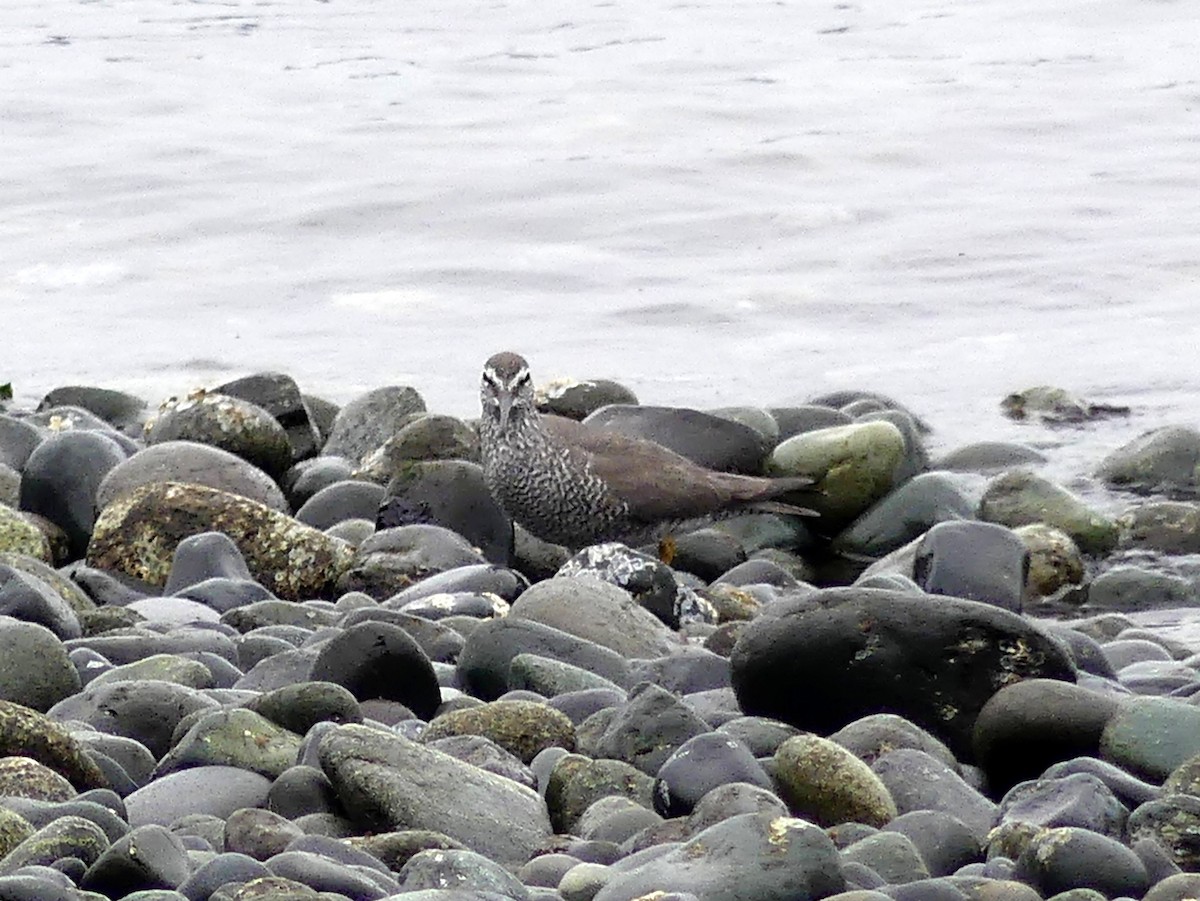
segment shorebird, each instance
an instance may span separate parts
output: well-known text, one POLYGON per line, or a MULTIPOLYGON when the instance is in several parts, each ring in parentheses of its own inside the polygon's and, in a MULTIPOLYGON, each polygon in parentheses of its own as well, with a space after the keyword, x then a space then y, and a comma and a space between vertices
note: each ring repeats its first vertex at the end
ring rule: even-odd
POLYGON ((777 500, 782 496, 812 487, 808 477, 763 478, 709 470, 652 441, 596 429, 565 418, 540 414, 535 405, 533 384, 526 359, 513 352, 501 352, 488 359, 482 371, 480 436, 484 476, 489 489, 511 518, 540 539, 574 549, 606 541, 620 541, 633 546, 649 544, 741 512, 771 512, 817 516, 813 511, 777 500))

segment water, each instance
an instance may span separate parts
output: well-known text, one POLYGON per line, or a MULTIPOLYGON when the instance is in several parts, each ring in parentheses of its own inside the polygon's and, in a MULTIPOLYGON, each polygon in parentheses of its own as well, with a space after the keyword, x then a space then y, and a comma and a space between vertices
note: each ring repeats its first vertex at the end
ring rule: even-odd
POLYGON ((152 400, 264 368, 290 372, 306 390, 340 401, 382 383, 412 383, 436 410, 473 415, 479 363, 498 348, 523 351, 539 376, 617 376, 648 402, 694 405, 790 403, 833 388, 862 387, 893 394, 933 424, 935 449, 982 438, 1016 437, 1051 449, 1058 477, 1079 482, 1106 450, 1155 425, 1200 422, 1196 303, 1200 296, 1200 89, 1194 54, 1200 8, 1161 0, 944 0, 855 3, 629 0, 569 6, 548 2, 8 0, 0 8, 0 294, 4 324, 0 376, 28 403, 59 383, 93 383, 135 391, 152 400), (1130 419, 1069 431, 1007 424, 996 405, 1012 389, 1056 383, 1096 400, 1133 405, 1130 419))

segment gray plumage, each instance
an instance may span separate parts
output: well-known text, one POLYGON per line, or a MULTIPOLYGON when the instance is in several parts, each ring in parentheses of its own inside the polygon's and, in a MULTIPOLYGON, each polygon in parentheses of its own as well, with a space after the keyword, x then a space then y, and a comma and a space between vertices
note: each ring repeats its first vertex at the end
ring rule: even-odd
POLYGON ((708 470, 657 443, 588 427, 572 420, 542 415, 536 409, 532 382, 526 361, 515 353, 501 352, 485 363, 481 383, 480 439, 485 480, 497 500, 514 520, 541 539, 573 549, 612 539, 638 545, 739 512, 761 510, 813 516, 811 511, 775 500, 780 496, 812 486, 811 480, 803 477, 769 479, 708 470))

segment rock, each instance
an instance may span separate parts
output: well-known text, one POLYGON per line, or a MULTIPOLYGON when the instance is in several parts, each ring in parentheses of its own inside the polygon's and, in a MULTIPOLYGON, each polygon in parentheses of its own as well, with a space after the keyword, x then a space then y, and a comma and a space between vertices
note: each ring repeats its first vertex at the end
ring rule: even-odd
POLYGON ((1076 773, 1067 776, 1023 782, 1009 790, 1002 799, 1000 807, 1000 822, 1029 824, 1041 828, 1053 828, 1067 826, 1085 828, 1121 841, 1129 811, 1097 776, 1084 773, 1076 773))
POLYGON ((915 882, 929 877, 929 871, 914 843, 908 837, 898 833, 882 831, 854 842, 841 852, 842 863, 858 863, 869 867, 889 884, 897 885, 915 882))
POLYGON ((560 756, 554 763, 544 783, 545 802, 555 833, 574 833, 581 828, 582 817, 599 799, 617 796, 631 800, 653 815, 653 779, 630 765, 621 761, 610 759, 591 759, 583 755, 567 753, 560 756))
POLYGON ((1023 542, 1007 528, 984 522, 950 521, 936 524, 917 543, 913 569, 913 579, 924 591, 992 604, 1020 614, 1030 563, 1030 555, 1023 542))
POLYGON ((481 554, 469 545, 465 539, 450 530, 435 525, 407 525, 377 532, 357 547, 349 566, 337 581, 339 592, 361 591, 378 600, 383 600, 427 577, 459 567, 486 562, 481 554))
POLYGON ((173 732, 179 721, 192 712, 216 708, 217 703, 197 690, 166 682, 152 681, 129 681, 87 686, 80 694, 68 698, 51 708, 48 715, 53 719, 83 722, 105 732, 134 739, 146 746, 156 758, 160 758, 169 750, 173 732))
POLYGON ((528 890, 514 875, 485 857, 470 850, 423 850, 411 857, 399 873, 400 883, 406 894, 426 889, 467 890, 490 894, 497 898, 525 901, 530 897, 528 890))
POLYGON ((534 855, 551 833, 546 809, 537 794, 506 779, 488 773, 402 737, 361 726, 337 726, 322 738, 319 750, 321 764, 347 810, 364 827, 373 829, 418 828, 441 832, 505 866, 517 867, 534 855))
POLYGON ((5 503, 0 502, 0 553, 28 555, 43 561, 51 561, 52 555, 50 543, 44 532, 22 514, 5 503))
POLYGON ((1029 553, 1029 570, 1026 582, 1027 592, 1032 595, 1044 597, 1052 595, 1070 585, 1078 584, 1084 580, 1084 564, 1080 550, 1070 536, 1058 528, 1040 522, 1016 527, 1013 531, 1025 545, 1029 553))
POLYGON ((48 767, 28 757, 18 756, 0 757, 0 797, 16 797, 47 801, 63 801, 74 797, 76 792, 67 779, 48 767))
POLYGON ((1169 426, 1147 432, 1113 452, 1102 460, 1097 470, 1097 476, 1111 487, 1144 493, 1159 492, 1176 492, 1193 496, 1200 487, 1200 431, 1185 426, 1169 426))
POLYGON ((833 548, 839 552, 878 558, 921 536, 938 523, 974 519, 975 505, 956 482, 944 473, 930 472, 917 475, 888 494, 859 517, 835 538, 833 548))
POLYGON ((243 497, 282 512, 287 512, 289 506, 274 479, 254 464, 220 448, 192 441, 166 441, 138 451, 110 470, 101 482, 96 492, 96 508, 102 510, 123 495, 156 482, 175 482, 195 484, 243 497))
POLYGON ((27 419, 19 419, 0 411, 0 460, 17 472, 21 471, 35 448, 46 438, 48 433, 27 419))
POLYGON ((901 749, 884 754, 874 762, 872 769, 886 787, 900 815, 917 810, 936 810, 951 814, 961 820, 981 844, 996 821, 998 807, 942 762, 921 751, 910 749, 901 749))
POLYGON ((85 554, 96 519, 96 498, 98 488, 106 474, 126 458, 125 451, 116 441, 98 432, 70 430, 54 434, 38 445, 30 455, 23 470, 20 492, 20 508, 43 516, 62 529, 66 535, 69 559, 78 559, 85 554))
POLYGON ((416 391, 409 387, 385 386, 373 390, 352 400, 338 412, 332 424, 328 438, 322 451, 324 455, 339 456, 354 462, 360 461, 370 452, 379 447, 410 421, 410 414, 426 412, 424 401, 416 391))
POLYGON ((1068 392, 1064 389, 1052 386, 1036 386, 1008 395, 1001 403, 1001 408, 1008 417, 1019 420, 1035 417, 1047 423, 1078 423, 1108 415, 1129 415, 1129 407, 1098 404, 1093 404, 1068 392))
POLYGON ((481 735, 495 742, 528 765, 539 752, 548 747, 561 747, 570 752, 575 747, 574 726, 565 715, 544 704, 525 701, 495 701, 481 706, 442 713, 432 719, 420 738, 426 744, 451 735, 481 735))
POLYGON ((1017 862, 1016 875, 1047 895, 1075 888, 1092 888, 1111 898, 1126 895, 1141 897, 1149 886, 1145 868, 1133 851, 1114 839, 1083 829, 1072 827, 1063 827, 1043 831, 1034 836, 1017 862))
POLYGON ((336 723, 362 722, 362 712, 352 693, 342 686, 330 682, 308 681, 283 687, 260 695, 247 703, 246 707, 281 727, 298 735, 305 735, 312 726, 319 722, 328 721, 336 723))
POLYGON ((980 712, 975 724, 973 743, 975 761, 983 768, 994 791, 1003 792, 1019 782, 1035 778, 1052 764, 1077 757, 1097 755, 1106 725, 1120 707, 1114 699, 1063 681, 1043 679, 1028 679, 1003 688, 989 699, 980 712))
POLYGON ((582 422, 590 427, 654 441, 709 469, 754 474, 761 472, 763 462, 771 446, 759 431, 734 420, 687 408, 618 404, 609 404, 588 415, 582 422))
POLYGON ((458 673, 463 686, 472 694, 486 701, 494 700, 509 690, 509 671, 514 658, 521 654, 532 654, 580 667, 623 687, 628 683, 628 664, 622 656, 609 649, 557 629, 534 622, 506 618, 484 622, 468 636, 458 663, 458 673))
POLYGON ((176 546, 164 593, 172 594, 211 578, 250 579, 251 575, 244 558, 237 546, 229 537, 220 532, 202 532, 185 538, 176 546))
POLYGON ((274 510, 238 496, 196 485, 157 482, 126 494, 105 509, 98 518, 88 553, 89 565, 130 574, 154 585, 165 585, 175 549, 183 539, 207 531, 223 532, 237 544, 254 578, 280 598, 298 599, 331 595, 335 582, 350 565, 354 554, 347 544, 304 526, 274 510))
POLYGON ((449 529, 462 536, 490 562, 502 566, 512 565, 514 557, 514 535, 512 522, 492 496, 485 483, 481 466, 476 463, 459 460, 439 460, 422 462, 411 462, 389 480, 375 521, 378 529, 417 524, 431 524, 449 529))
POLYGON ((772 789, 771 779, 754 757, 749 748, 730 736, 715 732, 707 732, 693 737, 678 747, 657 771, 654 789, 654 802, 656 811, 665 817, 689 815, 704 796, 716 788, 730 783, 746 783, 765 790, 772 789))
POLYGON ((42 714, 16 703, 0 700, 0 757, 16 755, 32 758, 67 778, 75 788, 82 791, 90 789, 107 787, 107 781, 80 743, 58 725, 42 714))
POLYGON ((639 402, 633 392, 627 387, 609 379, 593 379, 582 381, 570 379, 557 379, 536 387, 535 398, 539 412, 581 420, 593 412, 607 405, 635 405, 639 402))
POLYGON ((159 761, 155 771, 157 777, 194 766, 233 766, 274 779, 294 764, 300 750, 301 736, 283 729, 251 710, 235 708, 203 714, 159 761))
POLYGON ((272 416, 285 431, 291 450, 291 463, 315 456, 323 442, 298 386, 290 376, 280 373, 267 372, 254 374, 217 386, 215 392, 239 399, 258 406, 272 416))
POLYGON ((852 722, 829 736, 830 740, 842 746, 869 765, 885 753, 903 748, 908 748, 921 751, 937 759, 957 771, 960 765, 951 751, 933 735, 904 718, 893 714, 879 713, 865 716, 852 722))
POLYGON ((323 487, 309 498, 295 513, 297 521, 321 530, 326 530, 339 523, 351 519, 364 519, 374 521, 385 493, 383 487, 373 482, 354 479, 346 479, 323 487))
POLYGON ((678 646, 676 637, 658 618, 635 602, 629 593, 610 584, 587 578, 555 578, 537 583, 522 594, 513 605, 510 614, 510 618, 538 622, 611 649, 625 657, 660 657, 678 646))
POLYGON ((220 887, 233 883, 240 885, 271 875, 269 870, 260 862, 246 855, 238 853, 220 853, 198 866, 179 887, 179 893, 186 899, 206 899, 211 897, 220 898, 216 893, 220 887))
POLYGON ((1195 754, 1200 744, 1200 709, 1174 699, 1143 697, 1135 697, 1121 704, 1105 725, 1100 741, 1101 756, 1131 772, 1158 781, 1165 779, 1173 770, 1195 754))
POLYGON ((1186 901, 1186 899, 1200 895, 1200 874, 1190 873, 1181 873, 1169 876, 1155 884, 1144 897, 1142 901, 1186 901))
POLYGON ((161 825, 147 825, 135 829, 111 845, 88 869, 80 883, 82 890, 98 892, 111 898, 122 898, 135 892, 151 889, 174 889, 185 881, 191 873, 186 850, 181 840, 161 825))
POLYGON ((360 701, 378 698, 397 701, 407 706, 421 719, 431 719, 442 699, 432 664, 416 642, 402 628, 388 623, 367 621, 350 627, 327 642, 321 649, 313 665, 310 680, 330 682, 344 686, 360 701))
POLYGON ((957 755, 969 760, 971 736, 977 714, 996 691, 1023 678, 1044 677, 1074 681, 1074 667, 1066 652, 1053 640, 1016 615, 989 605, 957 599, 851 587, 825 590, 799 598, 780 600, 744 628, 731 657, 733 686, 744 713, 771 717, 819 733, 832 731, 859 717, 882 708, 901 714, 945 741, 957 755), (804 689, 832 683, 839 687, 836 693, 804 689))
POLYGON ((357 472, 360 476, 383 485, 402 473, 415 461, 454 460, 478 463, 480 459, 479 437, 477 431, 458 418, 440 414, 417 414, 379 447, 365 456, 357 472))
POLYGON ((709 725, 689 709, 678 697, 652 683, 641 683, 631 691, 625 704, 611 710, 590 742, 586 739, 588 720, 577 730, 576 739, 581 749, 593 756, 616 759, 629 763, 648 775, 654 776, 669 757, 689 739, 711 730, 709 725))
POLYGON ((312 497, 325 487, 352 478, 355 470, 349 461, 339 457, 323 456, 302 461, 292 467, 284 477, 282 484, 288 501, 292 509, 299 509, 312 497))
POLYGON ((688 588, 680 583, 670 568, 654 557, 631 549, 621 543, 604 543, 583 549, 561 566, 555 576, 562 578, 583 576, 612 584, 625 590, 640 606, 645 608, 672 629, 678 628, 682 622, 713 621, 715 617, 704 601, 688 588))
POLYGON ((907 837, 916 847, 930 874, 934 876, 951 875, 963 867, 982 859, 982 851, 978 839, 964 823, 950 812, 932 810, 914 810, 897 817, 883 827, 885 831, 899 833, 907 837))
POLYGON ((1128 510, 1117 519, 1117 525, 1120 532, 1120 544, 1123 549, 1147 550, 1172 555, 1200 554, 1200 504, 1170 501, 1157 501, 1138 505, 1128 510))
POLYGON ((980 519, 1011 527, 1042 523, 1058 528, 1072 538, 1083 552, 1091 554, 1105 554, 1116 547, 1119 532, 1114 522, 1089 508, 1071 492, 1028 470, 1019 469, 1006 472, 990 483, 980 503, 980 519))
POLYGON ((80 689, 80 678, 63 645, 56 635, 43 626, 0 617, 0 645, 5 649, 0 658, 0 699, 43 712, 80 689))
POLYGON ((1200 606, 1200 593, 1189 581, 1178 576, 1134 566, 1117 566, 1098 575, 1086 587, 1086 600, 1089 608, 1101 611, 1116 611, 1123 612, 1200 606))
POLYGON ((145 436, 148 446, 170 441, 192 441, 225 450, 247 461, 276 479, 282 476, 292 462, 292 453, 287 433, 275 418, 256 404, 221 393, 199 390, 182 399, 171 398, 160 407, 158 413, 147 423, 145 436))
POLYGON ((257 861, 267 861, 272 857, 287 850, 289 845, 304 836, 303 831, 292 822, 272 811, 253 808, 243 808, 233 813, 227 818, 224 829, 224 846, 226 851, 236 853, 257 861))
POLYGON ((994 441, 982 441, 955 448, 931 463, 931 469, 958 472, 967 472, 984 474, 1044 463, 1048 460, 1046 456, 1033 448, 1016 442, 994 441))
POLYGON ((856 822, 880 827, 897 816, 897 808, 886 787, 864 762, 833 741, 809 733, 786 739, 774 753, 772 771, 780 795, 793 814, 828 828, 845 822, 856 822))
POLYGON ((822 830, 802 820, 752 813, 728 818, 692 837, 689 841, 645 860, 640 866, 625 864, 595 896, 595 901, 634 901, 669 885, 673 892, 688 892, 703 898, 752 898, 764 901, 815 901, 843 890, 846 886, 836 848, 822 830))
POLYGON ((135 437, 140 431, 148 410, 148 404, 143 398, 121 391, 92 386, 71 385, 54 388, 43 397, 36 409, 38 413, 61 407, 77 407, 92 413, 120 432, 135 437))
POLYGON ((512 658, 509 666, 507 688, 514 691, 532 691, 548 699, 550 704, 557 709, 562 709, 575 719, 565 706, 572 700, 571 696, 599 692, 608 700, 619 699, 616 703, 624 701, 625 691, 615 683, 588 670, 557 660, 529 653, 521 653, 512 658))
POLYGON ((205 814, 227 819, 235 810, 264 806, 271 783, 267 777, 237 767, 221 766, 197 766, 171 773, 153 781, 124 798, 130 825, 135 827, 150 824, 169 825, 187 815, 205 814))
POLYGON ((823 404, 812 403, 790 407, 770 407, 767 411, 776 422, 779 434, 778 442, 799 434, 826 428, 850 424, 853 420, 850 416, 839 410, 823 404))
POLYGON ((4 810, 7 837, 10 841, 20 835, 22 840, 6 850, 0 864, 0 877, 10 876, 24 868, 37 866, 50 867, 55 861, 73 857, 89 867, 109 846, 109 839, 97 825, 79 816, 63 815, 43 825, 35 833, 27 821, 15 814, 4 810))
POLYGON ((816 480, 815 490, 820 494, 805 495, 805 504, 821 513, 823 527, 834 527, 852 521, 892 489, 896 469, 905 457, 906 445, 903 433, 890 422, 876 421, 822 429, 803 433, 782 442, 772 451, 767 468, 773 474, 810 476, 816 480))
POLYGON ((1200 798, 1185 794, 1171 794, 1142 804, 1131 813, 1126 825, 1127 837, 1131 844, 1147 838, 1156 843, 1167 852, 1170 859, 1183 870, 1195 873, 1200 867, 1200 854, 1195 841, 1195 836, 1200 828, 1200 798))

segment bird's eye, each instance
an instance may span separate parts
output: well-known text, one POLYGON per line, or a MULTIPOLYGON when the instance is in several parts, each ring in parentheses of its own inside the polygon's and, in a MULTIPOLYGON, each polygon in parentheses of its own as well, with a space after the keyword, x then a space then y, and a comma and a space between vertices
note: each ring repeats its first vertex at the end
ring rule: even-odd
POLYGON ((531 377, 528 371, 522 371, 514 381, 514 387, 522 387, 531 383, 531 377))

